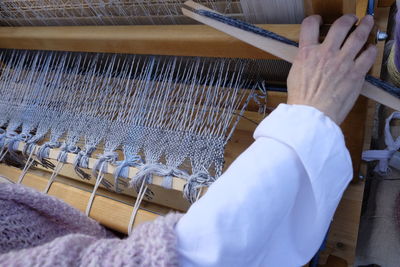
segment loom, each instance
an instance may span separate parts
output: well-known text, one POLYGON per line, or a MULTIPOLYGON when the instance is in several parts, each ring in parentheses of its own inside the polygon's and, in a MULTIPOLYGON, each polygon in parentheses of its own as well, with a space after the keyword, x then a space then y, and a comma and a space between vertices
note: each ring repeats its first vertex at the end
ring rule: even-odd
MULTIPOLYGON (((0 53, 1 71, 0 82, 2 98, 0 105, 2 127, 0 155, 1 160, 0 174, 15 182, 21 183, 62 199, 108 227, 127 234, 132 227, 173 210, 185 211, 252 141, 252 132, 263 117, 286 99, 285 82, 290 65, 270 51, 266 52, 189 18, 182 13, 183 0, 153 1, 98 0, 94 1, 34 0, 5 0, 0 3, 0 53)), ((356 13, 361 18, 367 11, 368 1, 314 0, 297 1, 247 0, 206 0, 197 2, 229 17, 252 23, 297 42, 301 20, 309 14, 321 14, 327 24, 345 13, 356 13)), ((354 183, 348 189, 336 215, 328 241, 331 250, 327 253, 341 257, 351 264, 354 259, 363 184, 358 178, 363 170, 360 158, 362 150, 368 147, 368 122, 371 118, 370 102, 361 96, 354 109, 342 126, 352 157, 355 173, 354 183), (337 248, 336 243, 347 244, 348 250, 337 248)), ((376 9, 376 24, 384 31, 387 21, 388 1, 381 1, 376 9)), ((379 59, 370 74, 379 77, 380 64, 379 59)))

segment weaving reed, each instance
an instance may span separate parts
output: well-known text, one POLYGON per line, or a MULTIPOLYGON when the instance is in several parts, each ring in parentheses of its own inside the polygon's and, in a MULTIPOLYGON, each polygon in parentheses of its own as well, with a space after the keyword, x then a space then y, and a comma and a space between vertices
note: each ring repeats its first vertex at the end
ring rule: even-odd
MULTIPOLYGON (((93 1, 87 0, 32 0, 5 0, 0 3, 0 25, 19 26, 46 26, 89 25, 146 25, 193 24, 192 20, 182 15, 181 8, 185 0, 150 0, 146 1, 140 0, 97 0, 93 1)), ((303 1, 289 0, 271 1, 266 5, 265 1, 259 0, 203 0, 199 2, 217 11, 239 19, 244 19, 253 23, 299 23, 304 16, 304 6, 303 1)))

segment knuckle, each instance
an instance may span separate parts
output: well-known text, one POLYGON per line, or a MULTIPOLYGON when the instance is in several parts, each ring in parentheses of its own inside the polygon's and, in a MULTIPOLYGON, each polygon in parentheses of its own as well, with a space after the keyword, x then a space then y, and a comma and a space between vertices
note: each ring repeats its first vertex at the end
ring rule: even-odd
POLYGON ((321 23, 320 22, 320 16, 318 15, 311 15, 313 16, 309 16, 304 19, 302 24, 305 26, 311 26, 317 24, 321 23))
POLYGON ((325 46, 323 50, 322 48, 321 54, 321 58, 325 60, 334 58, 336 54, 336 52, 333 48, 329 46, 325 46))
POLYGON ((351 14, 346 14, 341 17, 342 19, 343 17, 343 21, 344 19, 347 23, 351 24, 354 24, 356 22, 357 18, 356 19, 355 15, 351 14))
POLYGON ((365 41, 368 37, 368 33, 366 31, 362 30, 357 30, 353 32, 353 36, 354 40, 359 41, 365 41))
POLYGON ((348 72, 348 74, 349 78, 354 81, 358 80, 364 76, 365 74, 362 70, 358 68, 355 68, 348 72))
POLYGON ((310 47, 303 47, 299 49, 298 53, 298 57, 302 59, 308 58, 310 54, 311 54, 313 49, 310 47))
POLYGON ((348 27, 349 25, 353 25, 355 23, 355 19, 353 15, 347 14, 340 18, 334 23, 336 27, 340 27, 340 28, 344 27, 348 27))

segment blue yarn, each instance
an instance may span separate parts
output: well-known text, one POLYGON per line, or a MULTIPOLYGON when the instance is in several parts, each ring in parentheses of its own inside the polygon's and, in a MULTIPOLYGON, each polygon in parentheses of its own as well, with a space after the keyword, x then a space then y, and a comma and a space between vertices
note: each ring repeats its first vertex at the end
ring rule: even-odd
POLYGON ((46 143, 41 146, 37 153, 37 157, 42 163, 46 158, 50 157, 49 156, 50 149, 58 148, 62 145, 61 144, 60 142, 53 142, 51 141, 46 143))
POLYGON ((370 15, 374 16, 375 6, 375 0, 369 0, 368 3, 367 14, 370 15))
POLYGON ((400 88, 394 86, 388 83, 381 80, 370 75, 367 75, 365 79, 365 80, 378 87, 382 89, 392 95, 398 97, 396 98, 400 98, 400 88))
POLYGON ((223 15, 213 12, 205 10, 196 10, 195 12, 199 14, 200 15, 205 16, 210 18, 246 31, 254 33, 260 35, 264 37, 270 38, 286 44, 298 47, 298 43, 287 38, 270 31, 263 29, 251 24, 232 18, 227 17, 223 15))

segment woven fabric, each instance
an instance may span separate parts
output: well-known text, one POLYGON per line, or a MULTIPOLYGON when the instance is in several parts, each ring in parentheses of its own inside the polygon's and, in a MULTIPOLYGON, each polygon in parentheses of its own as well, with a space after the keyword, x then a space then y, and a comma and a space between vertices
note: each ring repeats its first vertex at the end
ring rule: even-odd
POLYGON ((34 190, 20 185, 1 183, 0 186, 0 253, 4 253, 13 250, 32 247, 43 244, 61 236, 72 233, 79 233, 92 236, 103 237, 107 236, 106 230, 93 220, 88 218, 83 214, 61 201, 53 197, 45 195, 34 190))
POLYGON ((116 238, 96 222, 58 199, 35 191, 20 185, 0 183, 0 266, 148 266, 174 266, 178 265, 177 255, 175 251, 176 241, 174 226, 181 216, 180 214, 173 214, 160 218, 153 222, 146 223, 140 226, 126 239, 116 238))

